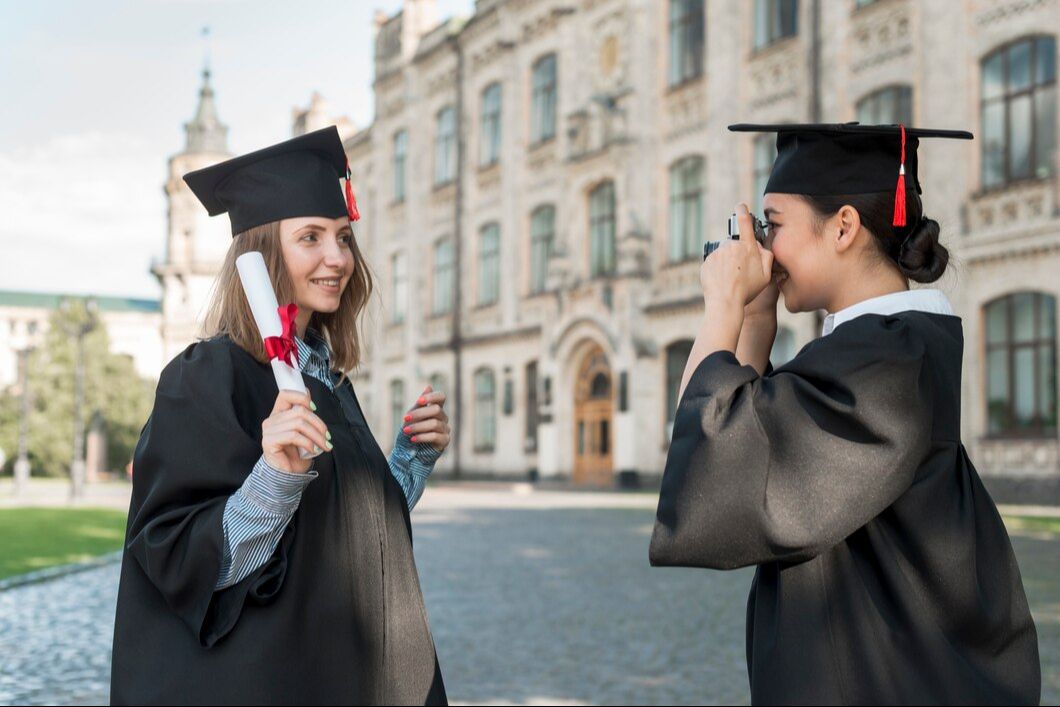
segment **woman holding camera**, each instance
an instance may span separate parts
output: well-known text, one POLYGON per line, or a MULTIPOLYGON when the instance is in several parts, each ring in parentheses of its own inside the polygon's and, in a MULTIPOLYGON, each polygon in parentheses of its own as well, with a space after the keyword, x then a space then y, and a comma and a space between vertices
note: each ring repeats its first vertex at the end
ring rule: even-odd
POLYGON ((971 138, 970 133, 847 125, 737 125, 733 131, 777 131, 777 157, 764 194, 768 250, 756 242, 746 205, 738 208, 741 238, 711 253, 700 270, 706 313, 685 370, 650 551, 651 564, 727 569, 757 565, 747 605, 747 657, 753 704, 1038 704, 1041 683, 1036 632, 1005 526, 960 441, 962 324, 939 289, 909 289, 909 281, 934 282, 949 261, 936 222, 923 216, 915 155, 919 137, 971 138), (827 310, 823 334, 774 371, 768 362, 780 294, 789 312, 827 310))

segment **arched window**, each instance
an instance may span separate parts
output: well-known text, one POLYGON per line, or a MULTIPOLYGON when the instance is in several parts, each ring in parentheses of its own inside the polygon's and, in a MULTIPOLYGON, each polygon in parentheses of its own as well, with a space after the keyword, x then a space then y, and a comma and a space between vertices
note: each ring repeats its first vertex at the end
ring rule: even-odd
POLYGON ((496 303, 499 298, 500 270, 500 228, 498 223, 492 222, 482 227, 480 231, 479 248, 479 276, 477 305, 484 306, 496 303))
POLYGON ((434 184, 438 186, 450 183, 456 178, 456 120, 455 111, 452 106, 446 106, 437 113, 436 120, 435 153, 435 165, 434 184))
POLYGON ((677 262, 698 257, 702 253, 703 231, 703 157, 693 156, 678 160, 670 169, 670 212, 668 257, 670 262, 677 262))
POLYGON ((454 286, 454 261, 452 244, 450 238, 444 238, 436 242, 434 249, 434 263, 432 313, 436 315, 446 314, 452 311, 452 302, 454 286))
POLYGON ((858 101, 856 108, 857 120, 863 124, 901 124, 908 125, 912 123, 912 87, 907 85, 894 85, 882 88, 867 95, 858 101))
POLYGON ((531 144, 540 143, 555 137, 557 105, 557 63, 555 54, 550 54, 540 58, 532 67, 531 129, 531 144))
POLYGON ((1055 172, 1056 123, 1057 98, 1056 93, 1056 43, 1053 37, 1041 36, 1022 39, 994 51, 983 60, 981 66, 981 129, 982 141, 981 180, 986 190, 1020 180, 1050 177, 1055 172))
POLYGON ((754 11, 754 46, 756 50, 787 37, 796 35, 797 29, 798 4, 797 0, 755 0, 754 11))
POLYGON ((483 368, 476 371, 474 375, 474 392, 475 396, 474 411, 475 415, 474 424, 474 446, 476 451, 491 451, 495 448, 496 426, 496 396, 494 375, 492 370, 483 368))
POLYGON ((555 233, 555 208, 551 205, 543 205, 536 208, 532 213, 530 219, 530 254, 531 258, 530 279, 530 293, 535 294, 543 292, 547 285, 549 259, 551 255, 555 233))
POLYGON ((447 386, 447 380, 444 374, 440 372, 436 372, 430 376, 429 381, 428 381, 433 391, 437 391, 444 392, 448 396, 450 392, 447 386))
POLYGON ((990 302, 983 309, 985 326, 987 429, 989 435, 1003 437, 1055 437, 1057 429, 1056 377, 1057 373, 1056 300, 1052 295, 1035 292, 1023 292, 1009 295, 990 302))
POLYGON ((667 398, 666 403, 666 427, 667 439, 672 438, 673 425, 677 406, 679 402, 678 395, 680 384, 693 344, 693 340, 683 340, 672 343, 665 349, 666 371, 666 378, 665 382, 667 398))
POLYGON ((592 190, 589 197, 590 265, 590 272, 592 277, 613 274, 616 268, 616 232, 614 183, 609 180, 601 183, 592 190))
POLYGON ((669 53, 668 82, 670 86, 676 86, 700 76, 703 70, 704 42, 704 0, 670 0, 669 13, 669 53))
POLYGON ((482 97, 480 147, 479 162, 480 166, 488 166, 497 163, 500 157, 501 141, 501 85, 497 83, 492 83, 483 90, 482 97))

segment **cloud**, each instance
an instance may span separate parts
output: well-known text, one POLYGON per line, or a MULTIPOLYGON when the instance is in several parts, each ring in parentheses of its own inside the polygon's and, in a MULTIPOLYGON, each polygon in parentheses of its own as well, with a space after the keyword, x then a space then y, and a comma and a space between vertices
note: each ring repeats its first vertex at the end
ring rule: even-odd
POLYGON ((148 270, 150 257, 161 252, 165 241, 166 207, 162 186, 165 176, 165 159, 145 139, 122 134, 94 131, 50 137, 45 143, 20 147, 0 153, 0 239, 3 256, 0 260, 0 288, 64 292, 77 291, 157 297, 159 290, 148 270))

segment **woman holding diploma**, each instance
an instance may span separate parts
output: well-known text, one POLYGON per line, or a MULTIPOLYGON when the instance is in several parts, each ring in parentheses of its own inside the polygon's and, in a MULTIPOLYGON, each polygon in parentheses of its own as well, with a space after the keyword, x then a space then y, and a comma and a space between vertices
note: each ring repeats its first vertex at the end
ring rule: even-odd
POLYGON ((909 288, 909 281, 934 282, 946 268, 949 254, 939 242, 939 224, 922 214, 916 152, 919 137, 972 138, 971 133, 846 124, 838 125, 736 125, 731 130, 777 132, 777 156, 764 193, 768 251, 755 241, 746 205, 738 207, 741 237, 706 257, 701 273, 706 312, 684 373, 650 551, 651 564, 726 569, 757 565, 747 604, 746 652, 752 704, 1037 704, 1041 690, 1036 633, 1005 526, 960 441, 962 325, 941 290, 909 288), (780 293, 789 312, 827 310, 823 334, 775 371, 768 365, 780 293))
POLYGON ((118 598, 110 696, 113 704, 445 704, 446 698, 413 558, 409 515, 449 437, 444 393, 426 388, 408 414, 388 460, 375 441, 346 372, 359 365, 361 347, 357 321, 371 294, 371 278, 353 237, 351 222, 358 218, 341 141, 334 126, 185 175, 185 181, 211 214, 229 213, 234 237, 205 319, 205 339, 192 344, 162 370, 153 409, 135 451, 132 496, 118 598), (264 343, 237 274, 236 258, 251 251, 261 252, 280 305, 283 334, 264 343), (278 356, 299 370, 308 394, 278 389, 269 360, 278 356))

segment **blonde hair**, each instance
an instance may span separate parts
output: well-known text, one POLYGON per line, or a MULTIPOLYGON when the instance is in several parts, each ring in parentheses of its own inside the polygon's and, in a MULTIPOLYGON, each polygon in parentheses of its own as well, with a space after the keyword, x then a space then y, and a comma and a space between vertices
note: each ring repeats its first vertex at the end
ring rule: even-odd
MULTIPOLYGON (((238 275, 236 260, 242 254, 252 251, 261 252, 276 291, 277 301, 282 304, 293 302, 295 291, 287 270, 280 241, 280 221, 275 221, 249 229, 234 236, 213 288, 200 333, 202 339, 227 335, 262 364, 268 364, 269 359, 238 275)), ((361 361, 362 349, 360 319, 373 290, 373 279, 354 238, 349 242, 353 255, 353 272, 340 297, 340 304, 334 313, 314 312, 307 326, 319 331, 331 349, 331 367, 341 372, 340 385, 348 378, 348 373, 358 367, 361 361)))

